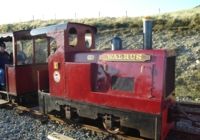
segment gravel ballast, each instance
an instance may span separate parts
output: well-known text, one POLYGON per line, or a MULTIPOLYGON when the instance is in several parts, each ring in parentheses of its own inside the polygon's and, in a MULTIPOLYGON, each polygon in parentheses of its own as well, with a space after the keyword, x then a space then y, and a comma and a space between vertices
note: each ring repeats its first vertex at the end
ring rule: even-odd
POLYGON ((67 123, 65 124, 59 124, 51 121, 47 121, 49 122, 43 124, 40 120, 30 117, 32 116, 26 115, 20 115, 14 110, 9 110, 2 108, 0 108, 0 140, 46 140, 49 133, 55 132, 60 133, 78 140, 112 140, 116 139, 110 136, 105 134, 93 133, 90 131, 79 127, 74 124, 67 123))

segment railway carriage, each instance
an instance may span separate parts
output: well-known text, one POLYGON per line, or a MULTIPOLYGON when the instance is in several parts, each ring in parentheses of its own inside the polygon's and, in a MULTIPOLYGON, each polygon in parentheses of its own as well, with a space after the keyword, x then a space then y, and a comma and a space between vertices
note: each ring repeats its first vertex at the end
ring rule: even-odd
POLYGON ((7 51, 11 54, 10 55, 12 59, 12 63, 5 66, 5 71, 6 85, 4 89, 0 91, 2 97, 6 98, 9 100, 14 99, 18 102, 22 102, 26 100, 28 102, 33 101, 37 101, 37 93, 38 89, 37 78, 37 71, 39 70, 43 70, 48 69, 47 59, 49 54, 50 54, 50 47, 51 39, 46 37, 40 36, 36 36, 32 37, 30 34, 30 30, 20 30, 22 31, 18 31, 2 34, 0 34, 0 41, 6 42, 5 43, 7 47, 7 51))

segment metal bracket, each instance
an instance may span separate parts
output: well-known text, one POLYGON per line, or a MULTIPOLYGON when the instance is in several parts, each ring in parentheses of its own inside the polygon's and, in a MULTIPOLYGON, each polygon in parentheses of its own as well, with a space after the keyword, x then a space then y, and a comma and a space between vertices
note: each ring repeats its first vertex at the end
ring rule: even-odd
POLYGON ((106 114, 104 117, 105 122, 104 120, 106 126, 108 127, 106 128, 112 128, 114 124, 112 123, 114 122, 113 117, 112 115, 106 114))
POLYGON ((71 119, 72 117, 72 110, 70 106, 66 106, 65 109, 65 116, 67 119, 71 119))

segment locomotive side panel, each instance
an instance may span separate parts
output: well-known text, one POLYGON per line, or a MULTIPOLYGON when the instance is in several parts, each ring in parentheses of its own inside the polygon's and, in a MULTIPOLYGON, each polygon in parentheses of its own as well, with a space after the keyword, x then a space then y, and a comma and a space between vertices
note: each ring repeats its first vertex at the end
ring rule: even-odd
POLYGON ((84 102, 88 100, 87 99, 91 90, 91 79, 90 75, 91 69, 91 64, 71 63, 65 63, 65 77, 66 81, 65 86, 67 88, 65 94, 65 98, 67 99, 71 99, 84 102))
MULTIPOLYGON (((163 90, 162 89, 163 80, 159 81, 159 79, 163 79, 163 71, 162 73, 164 58, 165 53, 161 53, 160 56, 155 56, 156 61, 147 62, 143 63, 131 62, 112 62, 96 63, 77 63, 75 62, 65 63, 65 81, 66 79, 65 87, 66 89, 65 94, 65 98, 76 100, 83 102, 93 103, 93 104, 124 109, 151 113, 156 114, 161 114, 161 106, 163 90), (126 86, 131 86, 131 89, 122 89, 126 86)), ((56 97, 61 97, 57 93, 56 97)))

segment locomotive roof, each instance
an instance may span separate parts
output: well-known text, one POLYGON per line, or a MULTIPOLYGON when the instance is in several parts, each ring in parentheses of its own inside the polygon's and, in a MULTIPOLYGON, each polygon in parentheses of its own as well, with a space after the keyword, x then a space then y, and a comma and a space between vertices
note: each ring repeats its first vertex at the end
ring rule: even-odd
POLYGON ((96 27, 92 26, 79 23, 75 23, 69 22, 68 23, 52 25, 50 26, 43 27, 30 30, 22 30, 10 32, 0 34, 0 41, 12 41, 13 36, 16 40, 19 39, 28 39, 32 37, 32 36, 43 35, 44 35, 51 32, 55 32, 63 30, 66 30, 69 24, 80 25, 85 27, 89 27, 93 29, 95 32, 96 34, 97 30, 96 27))
POLYGON ((7 41, 5 42, 10 41, 12 41, 13 36, 15 39, 26 39, 31 38, 30 31, 31 30, 18 30, 20 31, 9 32, 0 34, 0 41, 7 41))
POLYGON ((31 31, 31 35, 33 36, 46 34, 51 32, 55 32, 63 30, 66 30, 69 24, 79 25, 92 28, 95 32, 96 34, 97 30, 96 27, 92 26, 79 23, 67 22, 69 23, 60 24, 52 25, 44 27, 33 29, 31 31))
POLYGON ((58 24, 44 27, 33 29, 31 30, 31 34, 32 36, 45 34, 50 32, 54 32, 62 30, 65 30, 67 27, 67 23, 63 24, 58 24))

